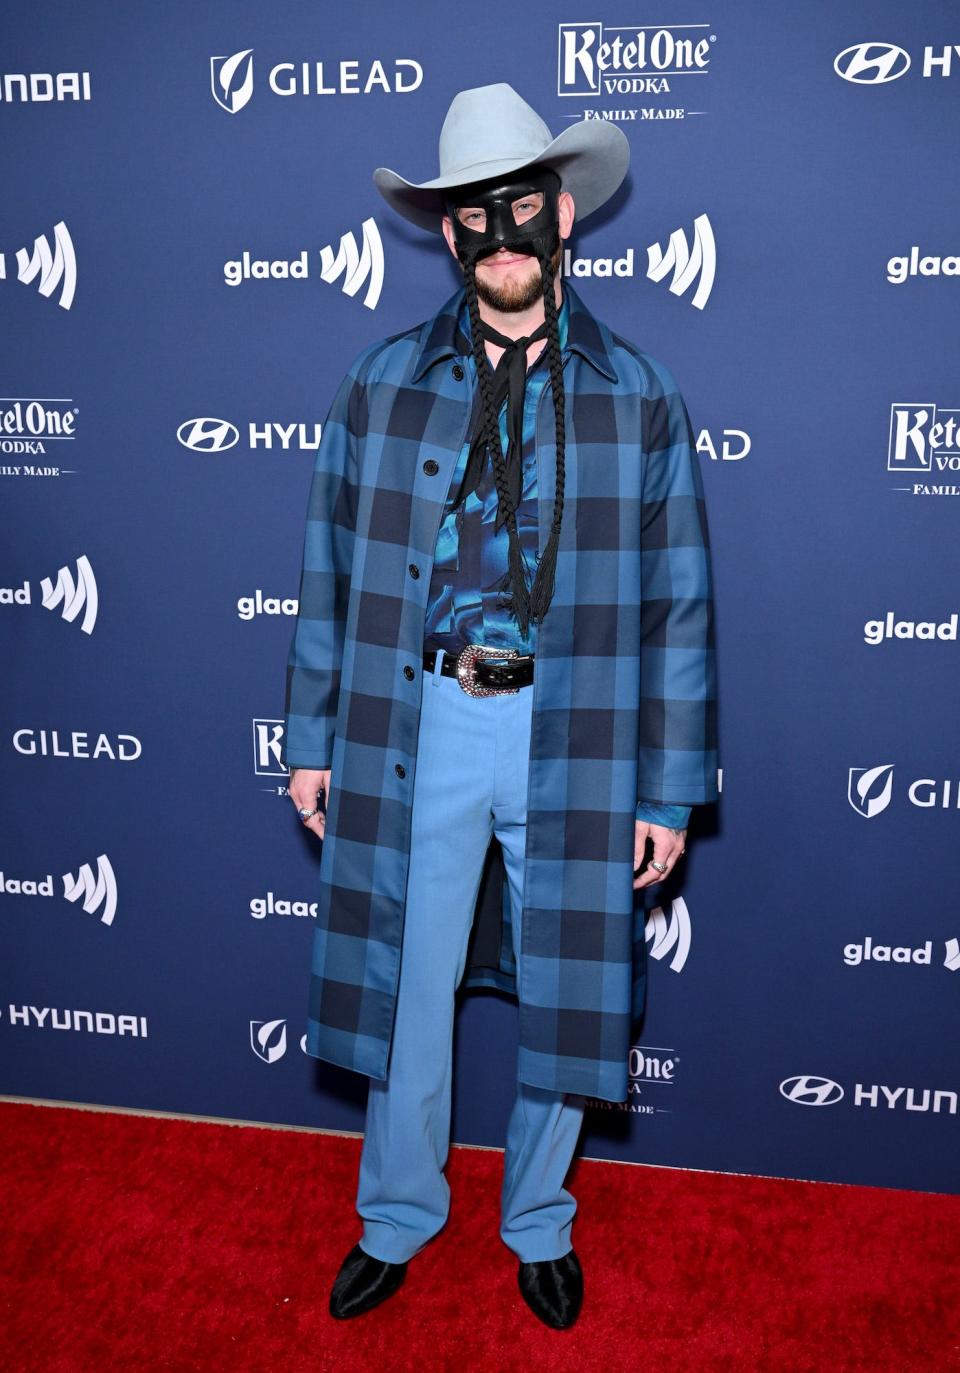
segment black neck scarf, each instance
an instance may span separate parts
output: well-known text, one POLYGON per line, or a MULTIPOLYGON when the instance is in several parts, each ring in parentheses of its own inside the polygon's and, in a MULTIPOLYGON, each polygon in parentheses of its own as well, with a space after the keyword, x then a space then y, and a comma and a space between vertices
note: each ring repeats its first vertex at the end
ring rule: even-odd
MULTIPOLYGON (((494 410, 498 416, 505 394, 507 398, 507 429, 508 445, 505 461, 510 501, 514 510, 519 506, 522 490, 522 449, 524 398, 527 369, 526 353, 529 344, 548 337, 547 320, 530 335, 512 339, 500 333, 485 321, 481 322, 483 338, 505 349, 493 373, 493 392, 494 410)), ((483 433, 483 414, 479 411, 463 479, 453 505, 458 505, 480 485, 489 459, 483 433)), ((499 530, 505 522, 506 515, 500 503, 494 530, 499 530)))

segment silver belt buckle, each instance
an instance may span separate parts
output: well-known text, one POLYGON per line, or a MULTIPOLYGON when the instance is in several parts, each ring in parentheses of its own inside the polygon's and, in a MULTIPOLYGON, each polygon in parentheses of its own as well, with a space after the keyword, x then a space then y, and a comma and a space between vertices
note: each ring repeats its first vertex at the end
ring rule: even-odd
POLYGON ((514 648, 499 649, 491 646, 471 644, 464 647, 457 656, 456 663, 457 679, 462 690, 469 695, 479 697, 497 694, 517 694, 519 687, 483 687, 477 682, 476 661, 480 658, 510 658, 519 656, 519 650, 514 648))

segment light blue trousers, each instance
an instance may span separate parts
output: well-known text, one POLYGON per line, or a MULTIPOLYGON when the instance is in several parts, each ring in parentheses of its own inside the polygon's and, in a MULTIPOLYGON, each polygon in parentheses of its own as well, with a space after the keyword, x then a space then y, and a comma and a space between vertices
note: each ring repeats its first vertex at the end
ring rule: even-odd
MULTIPOLYGON (((370 1256, 392 1262, 407 1261, 443 1228, 449 1214, 450 1189, 444 1173, 450 1141, 454 996, 464 974, 472 918, 491 831, 502 845, 511 900, 515 949, 518 953, 526 826, 527 782, 533 687, 487 697, 469 697, 454 678, 441 676, 439 653, 435 671, 425 674, 412 809, 409 872, 396 1014, 387 1079, 370 1079, 356 1206, 364 1225, 360 1245, 370 1256)), ((524 1263, 558 1258, 569 1252, 576 1200, 563 1185, 581 1132, 585 1098, 518 1083, 505 1143, 500 1236, 524 1263)))

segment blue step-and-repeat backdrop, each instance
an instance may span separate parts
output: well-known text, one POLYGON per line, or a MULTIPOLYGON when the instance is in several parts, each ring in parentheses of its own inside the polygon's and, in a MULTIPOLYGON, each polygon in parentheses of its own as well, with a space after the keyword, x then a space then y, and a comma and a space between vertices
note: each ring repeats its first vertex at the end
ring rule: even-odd
MULTIPOLYGON (((564 268, 596 314, 675 372, 697 432, 714 551, 722 800, 694 811, 681 879, 646 890, 650 990, 627 1103, 592 1102, 581 1145, 585 1156, 939 1191, 959 1190, 960 754, 957 749, 960 475, 960 220, 955 168, 960 122, 960 12, 929 0, 769 6, 757 1, 513 5, 250 3, 52 6, 13 0, 2 24, 0 115, 5 162, 0 251, 3 360, 0 426, 3 831, 0 853, 0 1091, 7 1094, 361 1131, 367 1078, 307 1057, 302 1049, 320 844, 298 824, 278 758, 308 490, 320 428, 348 362, 367 344, 424 320, 461 280, 444 242, 393 216, 371 183, 382 164, 418 181, 436 175, 439 125, 456 90, 508 80, 558 132, 581 118, 617 120, 633 147, 629 181, 569 242, 564 268)), ((501 1146, 514 1089, 516 1005, 495 993, 467 993, 457 1016, 454 1140, 501 1146)))

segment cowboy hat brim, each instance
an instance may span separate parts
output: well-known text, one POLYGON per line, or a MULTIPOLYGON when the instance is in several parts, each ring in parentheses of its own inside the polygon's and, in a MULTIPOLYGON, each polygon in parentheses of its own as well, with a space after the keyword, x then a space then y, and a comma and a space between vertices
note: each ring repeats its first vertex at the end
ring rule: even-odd
POLYGON ((561 177, 562 189, 573 196, 577 221, 597 209, 613 195, 625 177, 630 157, 630 141, 617 125, 603 121, 582 121, 565 130, 540 152, 522 160, 500 159, 463 166, 448 174, 420 183, 412 183, 387 167, 377 167, 372 180, 388 204, 403 217, 424 229, 442 232, 441 220, 446 210, 445 196, 451 189, 544 163, 554 168, 561 177))

